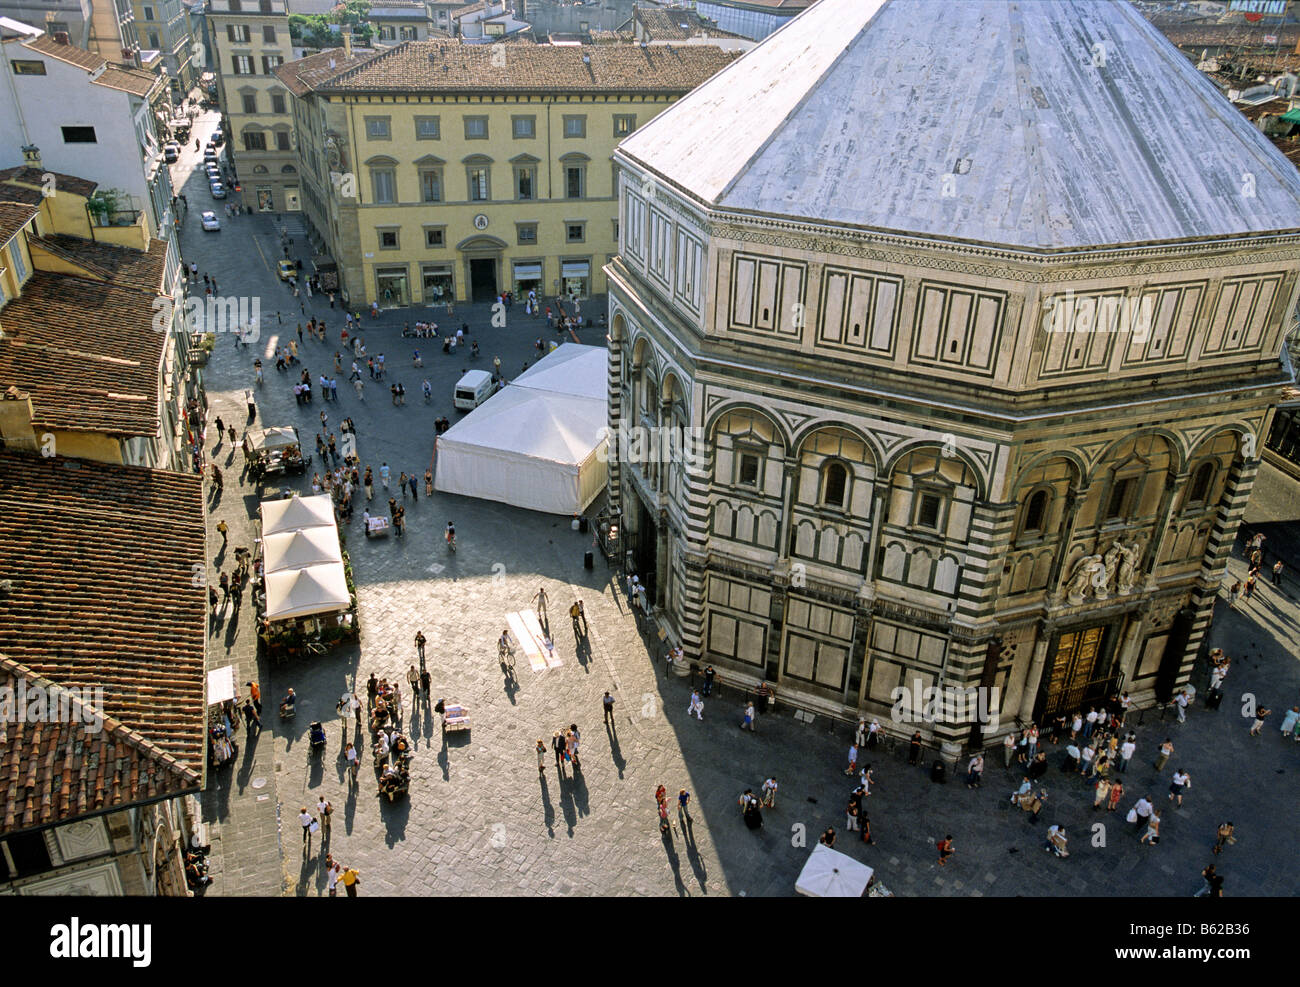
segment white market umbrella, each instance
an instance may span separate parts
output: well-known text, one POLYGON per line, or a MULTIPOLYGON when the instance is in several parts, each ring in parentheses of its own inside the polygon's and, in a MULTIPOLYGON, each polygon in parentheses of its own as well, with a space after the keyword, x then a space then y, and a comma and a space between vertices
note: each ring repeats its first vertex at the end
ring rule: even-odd
POLYGON ((850 857, 823 844, 817 844, 796 881, 796 891, 802 895, 814 897, 862 897, 874 872, 872 868, 850 857))
POLYGON ((285 531, 267 536, 263 539, 263 563, 265 572, 270 573, 328 563, 341 563, 342 559, 337 530, 321 526, 293 531, 285 531))
POLYGON ((303 497, 296 495, 288 499, 263 501, 260 506, 262 518, 262 532, 264 536, 286 531, 324 526, 335 527, 335 523, 332 502, 328 494, 303 497))
POLYGON ((330 563, 303 568, 283 570, 266 574, 266 617, 271 620, 281 620, 343 610, 351 604, 343 566, 339 563, 330 563))

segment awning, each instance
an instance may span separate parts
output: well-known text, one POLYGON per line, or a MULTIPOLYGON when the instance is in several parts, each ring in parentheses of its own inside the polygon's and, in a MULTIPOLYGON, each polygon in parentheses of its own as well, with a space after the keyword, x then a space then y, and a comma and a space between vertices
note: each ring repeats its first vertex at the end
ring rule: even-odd
POLYGON ((266 617, 270 620, 280 620, 348 609, 351 602, 343 567, 338 562, 270 573, 266 574, 266 617))
POLYGON ((207 672, 207 701, 209 705, 214 705, 229 701, 233 701, 235 697, 235 672, 233 664, 216 669, 207 672))
POLYGON ((541 264, 523 264, 517 263, 513 265, 514 276, 515 280, 540 280, 542 276, 542 269, 541 264))
POLYGON ((565 262, 562 266, 562 276, 566 278, 572 278, 585 277, 589 276, 590 268, 589 262, 565 262))
POLYGON ((263 539, 263 553, 264 571, 270 573, 328 563, 342 563, 342 558, 337 533, 332 527, 320 526, 292 531, 287 531, 269 535, 263 539))
POLYGON ((1281 115, 1280 120, 1287 123, 1300 124, 1300 106, 1289 110, 1285 113, 1281 115))

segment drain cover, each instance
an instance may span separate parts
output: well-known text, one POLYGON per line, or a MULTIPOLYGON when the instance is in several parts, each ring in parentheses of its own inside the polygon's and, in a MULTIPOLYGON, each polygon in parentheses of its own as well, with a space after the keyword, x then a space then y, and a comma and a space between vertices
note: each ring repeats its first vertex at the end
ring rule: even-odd
POLYGON ((265 787, 267 783, 267 779, 264 777, 257 777, 252 780, 251 787, 254 789, 260 789, 265 787))

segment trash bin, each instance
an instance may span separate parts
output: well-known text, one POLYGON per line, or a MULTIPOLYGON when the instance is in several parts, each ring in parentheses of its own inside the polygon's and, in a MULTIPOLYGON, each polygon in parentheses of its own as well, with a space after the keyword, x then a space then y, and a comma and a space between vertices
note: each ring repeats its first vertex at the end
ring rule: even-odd
POLYGON ((592 550, 587 550, 584 554, 584 568, 590 570, 594 569, 594 558, 592 550))
POLYGON ((579 519, 579 532, 584 534, 589 532, 589 519, 585 516, 581 516, 579 519))

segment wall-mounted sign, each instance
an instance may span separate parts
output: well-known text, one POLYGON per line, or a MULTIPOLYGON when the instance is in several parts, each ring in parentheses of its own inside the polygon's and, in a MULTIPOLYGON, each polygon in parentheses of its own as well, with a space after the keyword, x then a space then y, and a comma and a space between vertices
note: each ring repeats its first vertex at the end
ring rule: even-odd
POLYGON ((488 217, 484 214, 479 214, 474 217, 473 222, 476 229, 480 231, 487 229, 489 222, 488 217))

